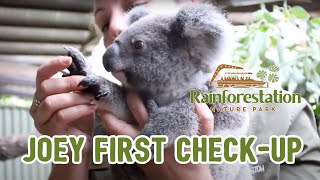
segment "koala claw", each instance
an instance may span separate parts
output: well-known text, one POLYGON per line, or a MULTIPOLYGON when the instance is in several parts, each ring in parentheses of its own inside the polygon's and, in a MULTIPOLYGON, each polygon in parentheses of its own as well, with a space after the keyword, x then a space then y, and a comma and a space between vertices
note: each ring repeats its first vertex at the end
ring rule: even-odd
POLYGON ((97 99, 101 99, 100 98, 108 96, 110 94, 107 92, 100 94, 96 96, 97 99))
POLYGON ((106 84, 106 80, 102 77, 94 75, 89 75, 85 77, 78 85, 79 86, 88 87, 84 91, 95 95, 96 100, 98 100, 109 95, 110 93, 110 89, 108 84, 106 84))
POLYGON ((62 76, 63 77, 67 77, 72 76, 72 74, 64 70, 62 72, 61 70, 62 76))
POLYGON ((70 74, 64 75, 64 77, 72 75, 82 75, 86 76, 87 75, 92 74, 90 69, 87 66, 86 61, 84 57, 81 52, 77 49, 73 47, 68 46, 64 48, 67 50, 68 50, 68 56, 70 56, 71 57, 73 62, 72 63, 67 69, 70 71, 70 74))

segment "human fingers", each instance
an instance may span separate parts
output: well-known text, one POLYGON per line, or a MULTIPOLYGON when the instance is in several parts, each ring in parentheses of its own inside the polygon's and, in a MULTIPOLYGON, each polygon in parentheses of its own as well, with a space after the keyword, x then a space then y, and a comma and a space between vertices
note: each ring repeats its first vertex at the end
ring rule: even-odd
POLYGON ((60 56, 62 57, 58 57, 46 63, 39 67, 37 72, 36 79, 36 86, 39 87, 42 81, 43 81, 50 78, 55 74, 58 72, 67 68, 71 65, 72 61, 73 60, 69 57, 65 56, 60 56))
POLYGON ((145 124, 149 121, 149 117, 148 112, 143 102, 137 94, 131 91, 128 91, 126 95, 127 96, 126 100, 127 100, 128 107, 131 113, 132 113, 140 128, 143 128, 145 124))
POLYGON ((71 77, 55 78, 49 79, 42 81, 37 89, 36 94, 38 99, 39 98, 41 100, 45 99, 48 96, 56 94, 65 93, 75 91, 79 91, 85 89, 85 87, 79 86, 78 86, 81 81, 83 80, 84 76, 69 76, 71 77))
MULTIPOLYGON (((34 96, 35 100, 38 101, 42 101, 44 97, 41 99, 38 97, 37 92, 41 83, 45 80, 51 78, 53 75, 62 70, 65 69, 71 65, 72 61, 70 57, 65 57, 67 56, 61 57, 63 56, 53 59, 47 63, 44 64, 38 68, 36 78, 36 92, 34 96)), ((38 106, 38 103, 34 101, 31 106, 29 110, 30 114, 36 110, 38 106)))
POLYGON ((91 112, 84 113, 84 116, 80 117, 81 118, 73 117, 67 125, 66 122, 62 122, 66 119, 63 120, 59 118, 52 118, 45 124, 36 126, 37 129, 41 134, 50 136, 51 137, 55 135, 74 135, 76 136, 83 135, 87 136, 87 141, 91 141, 91 139, 93 131, 93 124, 95 116, 94 110, 93 112, 89 113, 91 112))
POLYGON ((204 103, 195 103, 195 111, 198 116, 199 120, 199 134, 202 135, 213 135, 214 125, 214 118, 213 114, 210 110, 208 106, 204 103))
POLYGON ((137 127, 134 126, 116 118, 113 114, 102 112, 104 113, 99 113, 99 115, 103 123, 106 130, 109 134, 116 135, 127 135, 133 138, 134 138, 140 134, 140 132, 137 127))
POLYGON ((95 113, 93 113, 86 116, 82 117, 79 119, 70 124, 71 127, 74 127, 75 131, 80 131, 78 132, 74 132, 71 130, 70 132, 70 128, 68 128, 69 134, 76 135, 76 136, 83 135, 87 136, 87 141, 91 141, 92 140, 88 138, 91 138, 93 135, 93 128, 95 117, 95 113))
POLYGON ((58 123, 67 124, 79 119, 83 117, 88 116, 94 113, 97 107, 95 104, 91 104, 85 105, 81 104, 83 105, 79 105, 66 108, 58 111, 53 115, 51 119, 55 122, 58 123))
POLYGON ((42 103, 37 107, 36 111, 30 113, 31 115, 34 119, 36 124, 42 124, 46 123, 55 112, 61 109, 65 109, 66 108, 83 104, 89 104, 94 102, 94 98, 93 96, 88 94, 74 93, 62 93, 64 94, 59 94, 53 95, 46 97, 42 103))

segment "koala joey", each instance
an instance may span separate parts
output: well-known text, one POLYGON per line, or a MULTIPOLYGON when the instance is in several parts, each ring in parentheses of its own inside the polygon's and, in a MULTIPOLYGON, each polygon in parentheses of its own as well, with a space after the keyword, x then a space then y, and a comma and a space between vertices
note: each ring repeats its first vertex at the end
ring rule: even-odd
MULTIPOLYGON (((150 119, 141 132, 142 135, 167 135, 169 139, 168 146, 172 145, 175 139, 181 135, 197 135, 199 127, 198 118, 194 110, 194 105, 190 103, 189 94, 191 89, 198 89, 204 92, 217 91, 207 85, 216 67, 230 56, 232 43, 232 27, 223 15, 213 6, 206 4, 192 4, 181 8, 177 13, 162 15, 148 14, 140 7, 132 9, 129 13, 131 25, 115 39, 114 43, 107 48, 103 57, 103 65, 108 72, 121 73, 125 76, 124 86, 137 92, 144 99, 146 106, 149 111, 150 119)), ((106 110, 112 113, 120 119, 133 124, 135 123, 127 107, 124 97, 124 88, 110 82, 102 77, 95 75, 86 67, 84 58, 78 50, 68 47, 69 55, 73 60, 73 64, 69 67, 70 75, 82 75, 86 76, 80 84, 87 87, 86 91, 94 94, 99 101, 99 110, 106 110)), ((214 112, 214 135, 246 135, 249 121, 247 115, 243 112, 214 112)), ((211 165, 213 179, 221 180, 252 179, 247 165, 233 164, 223 164, 219 165, 211 165)), ((112 165, 114 179, 145 179, 144 174, 133 165, 112 165)), ((232 107, 239 105, 225 103, 220 105, 232 107)))

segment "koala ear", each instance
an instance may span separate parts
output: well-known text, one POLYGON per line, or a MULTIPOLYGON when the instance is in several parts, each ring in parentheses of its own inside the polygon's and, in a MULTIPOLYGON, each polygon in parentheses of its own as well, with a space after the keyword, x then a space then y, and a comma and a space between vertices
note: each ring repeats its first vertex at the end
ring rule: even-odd
POLYGON ((214 68, 220 63, 227 60, 228 56, 230 56, 232 52, 233 42, 233 28, 224 15, 215 7, 211 5, 207 4, 202 4, 198 3, 188 5, 182 8, 177 14, 171 25, 171 29, 172 34, 176 34, 181 38, 186 41, 187 46, 189 54, 191 60, 197 68, 205 72, 213 72, 214 68))
POLYGON ((127 15, 128 19, 128 21, 129 25, 130 25, 142 18, 150 14, 150 12, 143 6, 139 6, 135 7, 129 11, 127 15))

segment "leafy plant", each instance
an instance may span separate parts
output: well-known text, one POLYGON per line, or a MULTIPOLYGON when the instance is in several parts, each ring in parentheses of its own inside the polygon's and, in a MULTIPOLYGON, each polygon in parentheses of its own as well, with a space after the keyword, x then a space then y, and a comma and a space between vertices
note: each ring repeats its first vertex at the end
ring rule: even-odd
MULTIPOLYGON (((311 16, 302 6, 288 6, 285 0, 283 7, 278 6, 274 6, 272 11, 267 10, 264 4, 261 5, 261 9, 253 13, 256 21, 244 27, 238 27, 238 42, 233 57, 233 63, 243 67, 248 70, 253 71, 256 69, 266 68, 273 73, 278 72, 278 77, 274 74, 269 75, 268 80, 272 82, 279 79, 283 88, 291 92, 301 93, 313 107, 317 118, 320 122, 320 44, 320 18, 311 18, 311 16), (278 69, 274 67, 279 67, 278 69)), ((257 75, 261 79, 267 78, 263 71, 259 71, 257 75)))

